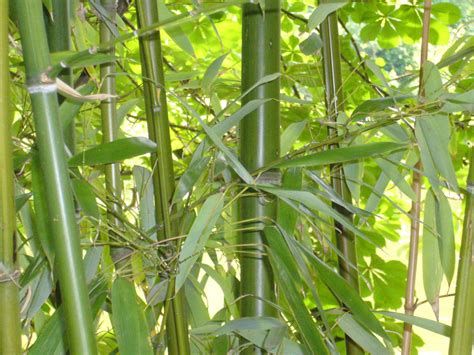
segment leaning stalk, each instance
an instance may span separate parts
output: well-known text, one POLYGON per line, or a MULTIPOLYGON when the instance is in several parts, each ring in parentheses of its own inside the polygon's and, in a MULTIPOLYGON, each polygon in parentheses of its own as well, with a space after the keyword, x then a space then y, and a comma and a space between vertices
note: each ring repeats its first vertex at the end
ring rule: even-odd
MULTIPOLYGON (((171 199, 175 188, 170 133, 161 44, 160 31, 140 37, 140 43, 142 62, 142 72, 144 79, 144 88, 149 138, 157 143, 157 152, 151 155, 151 162, 153 169, 153 182, 155 205, 155 216, 157 225, 163 227, 158 230, 157 236, 161 240, 167 240, 176 235, 177 225, 171 221, 171 199)), ((166 322, 168 350, 170 354, 187 355, 190 351, 187 319, 184 307, 184 295, 182 289, 171 300, 167 300, 164 309, 166 322)), ((157 2, 152 0, 137 0, 136 4, 139 24, 142 29, 155 23, 159 22, 157 2)), ((170 279, 168 294, 174 295, 174 279, 170 279)), ((169 246, 165 253, 173 253, 173 246, 169 246)))
MULTIPOLYGON (((325 19, 321 25, 321 32, 323 43, 323 57, 324 75, 326 90, 326 106, 329 120, 336 123, 338 114, 344 110, 343 99, 343 94, 338 31, 338 18, 337 13, 332 13, 325 19)), ((339 223, 335 222, 336 240, 337 246, 342 255, 338 258, 339 266, 339 271, 341 275, 354 289, 359 290, 356 249, 354 234, 346 229, 339 223)), ((352 198, 345 179, 342 165, 330 165, 332 184, 335 191, 348 203, 352 203, 352 198)), ((363 350, 350 338, 346 336, 346 350, 348 354, 363 354, 363 350)), ((337 204, 333 204, 333 207, 348 218, 353 219, 352 214, 344 208, 337 204)), ((334 128, 330 128, 329 133, 331 136, 334 132, 334 128)), ((337 143, 332 148, 338 147, 337 143)))
POLYGON ((472 350, 473 338, 474 316, 474 251, 473 247, 474 231, 474 148, 471 148, 470 165, 467 183, 465 202, 465 211, 461 246, 457 280, 456 285, 456 293, 453 313, 452 328, 449 351, 449 355, 470 354, 472 350))
POLYGON ((15 248, 15 215, 13 169, 11 139, 11 117, 9 97, 9 59, 8 54, 9 50, 8 39, 8 0, 0 0, 0 165, 1 169, 0 176, 0 310, 0 354, 21 354, 21 336, 19 302, 19 290, 15 268, 14 252, 15 248))
MULTIPOLYGON (((422 167, 420 160, 415 164, 412 181, 412 187, 415 194, 415 199, 412 203, 410 214, 411 219, 409 257, 407 276, 407 282, 405 296, 405 314, 409 315, 413 315, 416 307, 414 295, 415 289, 419 237, 421 198, 422 178, 421 171, 422 167)), ((419 91, 420 100, 424 96, 424 92, 422 74, 422 68, 427 59, 428 51, 428 43, 430 26, 431 6, 431 0, 425 0, 424 5, 423 23, 420 62, 419 91)), ((409 355, 411 351, 412 335, 412 325, 405 322, 402 345, 402 355, 409 355)))
POLYGON ((38 148, 41 166, 44 172, 45 188, 50 215, 50 223, 54 241, 56 264, 55 270, 58 274, 60 285, 70 352, 76 354, 96 354, 96 348, 89 299, 85 280, 78 234, 63 139, 58 116, 57 87, 53 78, 48 77, 48 70, 51 66, 41 0, 18 0, 13 2, 17 12, 27 78, 27 84, 32 103, 38 148))
MULTIPOLYGON (((265 75, 276 73, 280 72, 280 0, 266 0, 264 9, 257 4, 243 4, 242 35, 242 92, 246 91, 265 75)), ((260 99, 272 99, 244 118, 240 125, 240 158, 244 166, 252 173, 279 158, 280 133, 279 98, 280 83, 277 79, 253 90, 242 99, 242 106, 251 100, 260 99)), ((248 246, 242 248, 240 259, 241 272, 240 295, 245 297, 241 298, 240 308, 242 317, 263 316, 276 316, 276 311, 269 303, 275 301, 274 281, 270 265, 264 247, 267 243, 261 227, 262 222, 250 224, 241 235, 241 244, 248 246)), ((277 201, 269 196, 248 196, 241 199, 240 220, 274 220, 276 215, 277 201)), ((279 173, 269 171, 264 174, 267 181, 279 180, 279 173)), ((260 349, 254 347, 245 351, 249 353, 263 353, 260 349)))
MULTIPOLYGON (((107 99, 102 101, 100 106, 102 123, 103 143, 111 142, 117 139, 119 128, 117 118, 116 98, 111 97, 116 95, 115 62, 101 64, 100 69, 101 86, 100 91, 105 94, 112 95, 107 99)), ((107 214, 107 234, 105 238, 109 240, 112 235, 113 237, 116 230, 121 228, 121 223, 120 216, 122 215, 121 200, 121 189, 120 166, 119 162, 105 165, 105 174, 106 196, 108 209, 107 214)), ((116 23, 117 5, 115 0, 101 0, 101 4, 105 12, 100 24, 100 39, 101 43, 108 43, 114 39, 113 29, 116 28, 116 23)), ((127 257, 130 253, 129 249, 125 248, 111 248, 112 258, 117 268, 120 269, 125 266, 127 257)), ((115 48, 111 47, 107 53, 113 55, 115 52, 115 48)))

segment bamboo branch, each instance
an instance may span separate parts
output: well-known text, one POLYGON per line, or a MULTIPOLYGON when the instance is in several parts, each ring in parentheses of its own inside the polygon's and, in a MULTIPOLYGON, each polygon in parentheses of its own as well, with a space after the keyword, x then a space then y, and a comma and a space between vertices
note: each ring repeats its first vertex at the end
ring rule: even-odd
MULTIPOLYGON (((343 101, 343 93, 338 28, 338 18, 337 13, 332 13, 322 22, 320 31, 323 42, 323 59, 324 75, 326 90, 326 107, 329 120, 333 122, 337 122, 338 114, 344 110, 343 101)), ((339 223, 335 222, 336 244, 343 257, 338 257, 339 267, 339 271, 342 277, 355 289, 359 292, 359 287, 355 239, 354 235, 339 223)), ((330 166, 332 184, 335 191, 348 203, 352 203, 352 198, 344 176, 343 166, 340 164, 330 166)), ((355 341, 346 336, 346 350, 347 354, 363 354, 363 351, 355 341)), ((333 204, 333 207, 350 219, 353 218, 352 214, 344 208, 337 204, 333 204)), ((334 128, 329 127, 328 130, 329 135, 337 133, 334 128)), ((339 144, 333 144, 331 148, 337 148, 339 144)))
POLYGON ((18 273, 15 269, 15 214, 12 152, 10 103, 9 99, 10 81, 9 73, 8 10, 8 0, 0 0, 0 165, 1 169, 0 176, 0 310, 0 354, 21 354, 21 337, 19 300, 18 273))
MULTIPOLYGON (((422 168, 421 161, 418 161, 415 165, 415 169, 413 173, 412 187, 415 194, 415 199, 412 203, 410 215, 411 219, 410 237, 409 256, 405 297, 405 314, 413 316, 416 306, 414 298, 416 277, 419 237, 421 200, 422 176, 420 172, 422 168)), ((422 100, 424 93, 422 68, 427 59, 428 51, 428 44, 430 27, 431 7, 431 0, 425 0, 424 7, 421 52, 420 61, 419 94, 420 100, 422 100)), ((402 355, 408 355, 411 353, 412 333, 412 325, 405 322, 402 345, 402 355)))
MULTIPOLYGON (((157 232, 159 240, 167 240, 176 236, 177 227, 171 218, 172 209, 171 202, 175 187, 169 122, 162 53, 160 31, 139 38, 142 67, 142 74, 144 78, 144 89, 149 138, 157 143, 157 152, 151 155, 151 164, 154 168, 152 175, 155 204, 155 215, 156 223, 164 227, 157 232)), ((185 355, 190 353, 187 318, 184 307, 184 295, 183 290, 179 291, 174 298, 174 277, 169 283, 163 318, 166 323, 166 329, 168 348, 168 354, 185 355)), ((137 0, 136 4, 139 24, 139 28, 143 28, 159 21, 159 15, 156 1, 146 0, 137 0)), ((165 253, 170 257, 177 248, 178 244, 172 243, 171 247, 166 248, 165 253)))
POLYGON ((76 220, 62 133, 58 115, 57 86, 54 79, 49 77, 47 73, 51 65, 41 0, 18 0, 13 2, 17 12, 26 70, 28 91, 31 97, 40 162, 44 172, 46 193, 50 216, 50 223, 53 236, 58 277, 61 287, 62 304, 65 312, 65 321, 70 352, 76 354, 95 354, 97 350, 94 335, 90 305, 82 260, 82 254, 76 220))
POLYGON ((456 291, 453 314, 451 338, 450 342, 449 351, 449 355, 468 354, 472 351, 474 318, 474 250, 473 248, 474 232, 474 149, 471 146, 470 165, 465 198, 465 209, 462 238, 456 286, 456 291))

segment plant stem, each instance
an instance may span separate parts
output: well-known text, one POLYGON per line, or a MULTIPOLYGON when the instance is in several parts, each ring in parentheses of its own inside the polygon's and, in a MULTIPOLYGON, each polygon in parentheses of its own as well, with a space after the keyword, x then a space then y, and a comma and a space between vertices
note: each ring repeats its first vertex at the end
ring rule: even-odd
MULTIPOLYGON (((121 198, 121 188, 120 163, 114 163, 105 165, 106 202, 108 207, 107 216, 108 231, 105 239, 110 240, 110 236, 114 234, 114 230, 121 228, 122 225, 120 217, 122 215, 121 198)), ((103 143, 111 142, 117 139, 119 130, 117 118, 116 98, 110 98, 102 101, 100 106, 102 123, 103 143)), ((114 37, 113 31, 116 27, 116 21, 117 7, 115 0, 101 0, 101 4, 105 12, 100 24, 100 39, 101 43, 106 43, 111 41, 114 37)), ((100 64, 101 92, 110 95, 116 95, 115 62, 100 64)), ((120 270, 126 266, 127 258, 130 253, 130 249, 126 248, 117 248, 111 248, 111 255, 117 270, 120 270)), ((115 55, 115 48, 111 47, 108 54, 115 55)))
POLYGON ((48 70, 51 66, 41 0, 18 0, 13 2, 17 11, 27 77, 27 85, 31 96, 40 161, 44 174, 46 184, 45 188, 51 220, 49 221, 53 232, 57 271, 61 288, 62 299, 65 312, 65 319, 70 352, 76 354, 95 354, 97 350, 95 342, 90 305, 81 256, 78 231, 75 218, 74 207, 64 146, 64 142, 59 122, 58 112, 57 87, 53 78, 48 77, 48 70))
MULTIPOLYGON (((337 13, 331 13, 321 24, 321 34, 323 42, 323 59, 324 75, 326 90, 326 106, 329 120, 333 122, 337 122, 338 114, 344 110, 343 99, 343 93, 338 28, 338 18, 337 13)), ((355 238, 354 234, 346 229, 339 223, 335 222, 336 240, 337 247, 341 251, 342 257, 338 257, 339 271, 342 277, 355 289, 359 292, 359 287, 355 238)), ((343 166, 340 164, 330 166, 332 185, 335 191, 348 203, 352 203, 352 198, 344 176, 343 166)), ((363 350, 351 338, 346 336, 346 348, 347 354, 364 354, 363 350)), ((353 218, 352 214, 344 208, 337 204, 333 204, 333 208, 337 209, 340 213, 351 219, 353 218)), ((335 133, 333 128, 329 128, 329 135, 335 133)), ((337 149, 337 144, 330 146, 337 149)))
POLYGON ((451 338, 450 342, 449 351, 449 355, 467 354, 471 354, 473 339, 474 313, 474 250, 473 246, 474 232, 474 201, 473 197, 474 191, 474 148, 471 147, 470 163, 465 199, 465 211, 461 246, 457 280, 456 285, 456 291, 453 314, 451 338))
MULTIPOLYGON (((265 75, 276 73, 280 72, 280 0, 266 0, 264 10, 257 4, 243 4, 242 33, 242 92, 246 91, 265 75)), ((279 158, 280 134, 279 97, 280 83, 277 79, 255 89, 243 98, 242 105, 254 99, 273 99, 245 117, 240 124, 240 157, 243 164, 249 171, 253 172, 279 158)), ((241 235, 241 243, 248 246, 243 248, 240 258, 241 274, 241 284, 240 293, 243 297, 240 304, 242 317, 261 316, 277 316, 276 310, 265 301, 273 302, 275 298, 274 282, 270 264, 265 252, 264 246, 267 242, 262 232, 255 228, 255 231, 244 231, 241 235)), ((250 196, 241 198, 240 220, 259 219, 274 220, 276 216, 277 200, 268 196, 250 196)), ((251 347, 244 353, 263 353, 259 348, 251 347)), ((263 222, 256 222, 247 227, 257 227, 263 222)), ((271 176, 274 172, 266 172, 271 176)))
MULTIPOLYGON (((412 188, 415 193, 415 199, 412 203, 410 214, 411 222, 410 232, 409 257, 407 275, 407 282, 405 296, 405 314, 413 316, 416 306, 414 298, 417 267, 417 262, 419 238, 421 201, 422 177, 421 173, 422 165, 420 160, 414 166, 412 182, 412 188)), ((422 100, 424 93, 422 68, 427 59, 428 51, 428 43, 430 27, 431 5, 431 0, 425 0, 424 5, 421 51, 420 58, 419 91, 419 98, 422 100)), ((412 333, 412 325, 408 323, 404 323, 404 328, 402 344, 402 355, 408 355, 411 353, 412 333)))
POLYGON ((0 129, 0 164, 1 168, 0 177, 0 310, 0 354, 21 354, 21 335, 19 301, 19 290, 15 278, 15 215, 14 192, 11 129, 11 115, 9 98, 10 80, 9 74, 8 11, 8 0, 0 0, 0 129))
MULTIPOLYGON (((144 88, 149 138, 157 143, 157 152, 151 155, 152 174, 155 204, 155 217, 157 225, 162 227, 157 233, 159 241, 172 238, 176 235, 177 227, 171 220, 171 214, 172 210, 171 201, 175 187, 167 101, 164 74, 160 32, 158 31, 140 37, 140 45, 142 61, 142 74, 145 79, 144 88)), ((169 354, 187 355, 190 351, 187 318, 184 306, 184 292, 182 288, 174 297, 166 300, 165 313, 168 350, 169 354)), ((139 28, 145 28, 159 21, 157 2, 152 0, 137 0, 136 4, 139 23, 139 28)), ((169 282, 169 295, 174 296, 174 277, 169 282)), ((166 256, 170 257, 176 248, 171 245, 165 249, 166 256)))
MULTIPOLYGON (((51 16, 47 16, 47 30, 49 47, 51 53, 71 50, 71 42, 70 23, 72 12, 72 4, 71 0, 52 0, 52 11, 51 16)), ((72 155, 75 153, 75 126, 73 121, 68 127, 64 127, 64 139, 67 146, 72 155)), ((68 68, 64 68, 59 77, 59 78, 68 85, 72 86, 72 71, 68 68)), ((60 95, 59 100, 59 104, 64 100, 60 95)))

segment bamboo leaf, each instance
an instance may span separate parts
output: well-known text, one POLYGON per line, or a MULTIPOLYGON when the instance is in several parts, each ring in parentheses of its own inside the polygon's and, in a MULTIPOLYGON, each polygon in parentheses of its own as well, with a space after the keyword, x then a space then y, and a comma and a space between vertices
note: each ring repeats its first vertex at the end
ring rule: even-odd
POLYGON ((455 245, 453 224, 452 217, 453 216, 449 201, 441 191, 435 195, 437 196, 435 212, 436 225, 436 229, 438 233, 438 244, 440 253, 441 263, 445 275, 449 284, 450 284, 454 276, 455 262, 455 245))
POLYGON ((424 97, 429 101, 436 101, 441 95, 444 91, 440 73, 436 65, 427 60, 423 66, 422 75, 423 86, 424 92, 424 97))
MULTIPOLYGON (((408 197, 413 200, 417 199, 416 198, 415 193, 411 187, 404 178, 399 172, 396 165, 390 161, 380 158, 375 159, 375 161, 378 166, 382 169, 383 173, 387 175, 400 190, 408 197)), ((398 162, 402 158, 396 159, 398 162)))
MULTIPOLYGON (((155 210, 153 198, 153 186, 151 172, 147 169, 141 166, 133 166, 133 174, 138 197, 139 204, 138 204, 140 227, 143 231, 149 231, 156 226, 155 214, 155 210)), ((156 240, 156 230, 150 234, 150 237, 154 240, 156 240)))
POLYGON ((405 148, 407 144, 390 142, 377 142, 368 144, 332 149, 312 154, 301 157, 297 157, 289 159, 277 164, 276 167, 280 168, 297 167, 310 167, 333 164, 359 160, 392 152, 405 148))
MULTIPOLYGON (((298 215, 297 211, 290 206, 284 201, 280 201, 278 205, 277 219, 278 223, 285 231, 291 235, 293 234, 297 221, 298 215)), ((285 189, 292 189, 297 190, 301 189, 302 185, 302 173, 300 168, 290 168, 284 173, 282 183, 282 187, 285 189)))
POLYGON ((187 194, 191 192, 194 186, 205 171, 210 159, 209 157, 202 157, 195 161, 190 164, 179 180, 177 185, 175 191, 173 198, 173 203, 175 203, 182 199, 187 194))
POLYGON ((83 180, 77 179, 72 179, 71 181, 73 189, 74 194, 82 209, 85 215, 91 216, 94 220, 100 220, 100 213, 97 204, 96 200, 96 196, 92 188, 89 183, 83 180))
POLYGON ((347 3, 347 1, 335 0, 337 1, 321 3, 314 11, 311 15, 308 21, 308 28, 310 31, 314 29, 322 23, 327 16, 336 11, 347 3))
POLYGON ((103 165, 122 161, 131 158, 156 151, 157 147, 155 143, 146 138, 140 137, 119 139, 112 142, 104 143, 77 154, 69 159, 69 166, 73 167, 83 165, 103 165))
POLYGON ((202 82, 202 86, 205 91, 209 91, 211 87, 211 86, 217 77, 220 69, 224 61, 228 54, 229 53, 227 53, 223 55, 214 60, 207 69, 203 77, 202 82))
POLYGON ((317 33, 312 32, 308 37, 299 44, 299 47, 302 53, 306 55, 311 55, 315 54, 318 50, 322 48, 323 43, 320 37, 317 33))
MULTIPOLYGON (((73 124, 74 119, 78 114, 84 102, 73 100, 68 99, 63 102, 59 108, 59 116, 60 116, 63 128, 67 128, 72 122, 73 124)), ((82 95, 86 95, 86 96, 92 92, 94 88, 94 84, 88 84, 76 89, 82 95)))
POLYGON ((438 310, 437 308, 440 288, 443 275, 443 271, 440 258, 439 245, 437 235, 437 231, 435 218, 435 196, 431 188, 426 195, 424 212, 423 233, 422 253, 423 265, 423 280, 426 297, 432 306, 437 318, 438 316, 438 310))
POLYGON ((299 122, 293 123, 288 126, 283 133, 280 140, 280 155, 283 156, 289 152, 293 145, 300 136, 306 127, 308 122, 307 119, 299 122))
POLYGON ((363 103, 356 107, 351 116, 351 120, 359 120, 368 117, 369 115, 373 115, 373 113, 381 111, 387 108, 395 106, 410 99, 415 97, 412 95, 401 95, 399 96, 378 98, 365 101, 363 103))
POLYGON ((450 337, 451 331, 451 326, 428 319, 415 316, 406 315, 406 314, 387 311, 378 311, 376 312, 386 316, 394 318, 402 321, 422 328, 443 336, 450 337))
MULTIPOLYGON (((449 143, 451 130, 448 116, 436 114, 429 116, 423 116, 417 120, 415 131, 419 146, 422 160, 424 167, 429 169, 427 172, 433 174, 432 170, 436 169, 439 174, 446 179, 450 187, 457 192, 459 190, 458 187, 456 175, 451 157, 449 151, 449 143)), ((438 186, 437 182, 430 178, 431 185, 438 186)))
POLYGON ((222 211, 224 204, 224 196, 222 193, 218 193, 209 197, 204 203, 189 232, 182 247, 179 258, 179 266, 178 273, 176 277, 176 293, 182 287, 188 275, 203 249, 222 211))
POLYGON ((122 278, 117 278, 114 282, 112 288, 112 321, 120 353, 124 355, 141 354, 153 354, 153 352, 149 336, 149 332, 143 309, 137 300, 137 296, 133 284, 122 278))
POLYGON ((378 355, 388 355, 392 353, 373 335, 355 320, 353 316, 346 312, 342 317, 338 318, 338 323, 342 330, 348 335, 365 350, 371 354, 378 355))

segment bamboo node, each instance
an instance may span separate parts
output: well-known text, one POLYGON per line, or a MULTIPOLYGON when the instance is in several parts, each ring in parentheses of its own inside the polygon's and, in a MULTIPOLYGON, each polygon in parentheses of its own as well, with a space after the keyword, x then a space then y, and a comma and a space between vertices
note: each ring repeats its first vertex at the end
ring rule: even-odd
POLYGON ((55 81, 49 77, 46 73, 42 73, 39 78, 39 79, 30 80, 27 84, 27 88, 29 93, 31 94, 40 93, 49 93, 56 92, 57 90, 57 85, 55 81))

